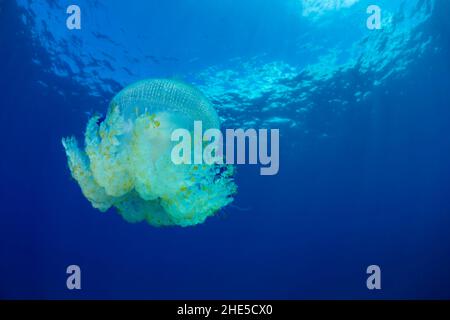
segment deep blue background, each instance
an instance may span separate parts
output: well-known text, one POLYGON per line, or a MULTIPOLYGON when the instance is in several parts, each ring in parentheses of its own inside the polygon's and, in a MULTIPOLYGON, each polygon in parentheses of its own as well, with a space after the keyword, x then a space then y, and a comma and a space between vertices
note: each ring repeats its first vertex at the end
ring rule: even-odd
MULTIPOLYGON (((239 191, 235 205, 195 228, 154 228, 144 224, 129 224, 111 210, 102 214, 92 208, 70 176, 60 137, 83 132, 86 121, 85 113, 72 111, 82 105, 96 105, 98 100, 87 95, 67 98, 43 90, 35 81, 45 78, 67 92, 84 90, 68 80, 54 79, 31 62, 33 50, 28 32, 19 21, 17 8, 8 1, 3 1, 4 13, 0 20, 0 150, 0 298, 346 298, 450 298, 450 155, 449 52, 444 40, 441 53, 430 58, 425 57, 412 66, 407 79, 390 82, 390 92, 376 92, 372 107, 346 112, 332 122, 329 139, 295 134, 295 130, 283 132, 280 174, 273 177, 260 177, 256 167, 239 167, 237 178, 239 191), (65 286, 65 268, 71 264, 81 265, 82 273, 82 291, 68 291, 65 286), (379 264, 382 270, 382 291, 367 291, 365 268, 371 264, 379 264)), ((436 16, 430 28, 449 30, 443 13, 436 16)))

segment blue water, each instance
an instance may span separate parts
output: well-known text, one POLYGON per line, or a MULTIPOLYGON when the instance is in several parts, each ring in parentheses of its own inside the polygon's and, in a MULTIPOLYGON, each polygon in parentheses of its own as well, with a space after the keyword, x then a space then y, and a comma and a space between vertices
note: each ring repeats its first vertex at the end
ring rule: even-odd
POLYGON ((0 173, 0 298, 58 298, 232 299, 335 299, 450 298, 450 100, 449 1, 443 0, 355 1, 354 6, 326 9, 330 0, 315 0, 310 8, 300 0, 190 1, 77 1, 82 10, 82 29, 70 31, 65 27, 67 1, 21 1, 4 0, 0 2, 0 90, 1 150, 0 173), (190 228, 156 228, 143 224, 128 224, 112 209, 103 214, 91 207, 70 175, 60 138, 73 134, 82 137, 89 114, 106 111, 108 101, 122 87, 134 81, 154 77, 176 78, 195 84, 214 102, 225 127, 280 128, 280 173, 274 176, 260 176, 256 166, 238 166, 236 180, 239 190, 234 202, 203 224, 190 228), (387 18, 382 30, 369 31, 365 26, 367 5, 378 2, 387 18), (366 266, 378 264, 382 272, 382 290, 371 291, 366 288, 366 266), (78 264, 82 271, 82 290, 66 289, 66 266, 78 264))

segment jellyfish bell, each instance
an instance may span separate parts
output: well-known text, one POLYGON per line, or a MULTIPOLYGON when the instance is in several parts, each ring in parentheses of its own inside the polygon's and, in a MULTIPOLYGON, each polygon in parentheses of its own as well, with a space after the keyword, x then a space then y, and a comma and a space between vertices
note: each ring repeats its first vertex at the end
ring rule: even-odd
POLYGON ((118 93, 111 101, 109 112, 114 108, 119 107, 122 111, 125 118, 134 119, 138 116, 145 113, 156 114, 160 112, 176 115, 178 119, 189 120, 187 124, 192 126, 193 120, 202 120, 206 128, 218 128, 220 124, 217 113, 208 100, 197 88, 179 81, 162 79, 156 79, 154 80, 145 80, 137 82, 127 87, 118 93))
POLYGON ((121 215, 129 222, 146 221, 153 226, 166 226, 170 225, 189 226, 201 223, 225 206, 232 202, 236 187, 233 179, 234 169, 231 165, 176 165, 171 160, 171 150, 173 146, 170 135, 177 127, 193 131, 194 121, 202 121, 204 128, 220 128, 219 117, 211 104, 198 89, 178 81, 158 79, 140 81, 125 88, 112 99, 105 119, 100 122, 100 116, 94 116, 88 122, 85 137, 85 150, 81 150, 73 137, 63 139, 71 174, 79 184, 83 193, 96 209, 105 211, 111 207, 116 207, 121 215))

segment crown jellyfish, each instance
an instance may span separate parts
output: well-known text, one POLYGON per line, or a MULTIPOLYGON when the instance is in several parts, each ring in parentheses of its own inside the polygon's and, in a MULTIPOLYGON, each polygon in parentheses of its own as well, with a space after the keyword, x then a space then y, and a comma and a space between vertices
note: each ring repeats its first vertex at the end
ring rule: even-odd
POLYGON ((219 117, 211 104, 200 91, 189 85, 173 80, 154 79, 140 81, 125 88, 112 99, 105 119, 99 115, 93 116, 88 122, 85 134, 85 150, 80 149, 74 137, 63 138, 62 142, 66 152, 69 168, 73 177, 78 183, 84 195, 94 207, 103 212, 114 206, 126 221, 134 223, 144 221, 154 226, 191 226, 202 223, 232 201, 236 191, 233 166, 220 164, 198 166, 194 164, 175 165, 170 158, 173 145, 171 134, 175 129, 182 128, 192 131, 194 121, 202 121, 203 128, 220 128, 219 117))

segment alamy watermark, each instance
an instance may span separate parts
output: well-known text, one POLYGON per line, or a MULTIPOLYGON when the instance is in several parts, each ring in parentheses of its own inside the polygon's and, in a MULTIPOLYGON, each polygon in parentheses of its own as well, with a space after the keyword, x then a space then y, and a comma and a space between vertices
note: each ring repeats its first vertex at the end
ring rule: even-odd
POLYGON ((371 265, 367 267, 366 272, 369 276, 366 281, 366 285, 369 290, 381 290, 381 270, 380 266, 376 265, 371 265))
POLYGON ((80 30, 81 28, 81 10, 79 6, 77 5, 71 5, 67 7, 66 13, 70 15, 66 18, 66 27, 70 30, 80 30))
POLYGON ((66 281, 66 285, 69 290, 81 290, 81 268, 77 265, 69 265, 66 269, 66 273, 70 276, 68 276, 66 281))
MULTIPOLYGON (((66 20, 66 27, 70 30, 81 30, 81 9, 78 5, 72 4, 67 7, 66 12, 69 15, 66 20)), ((381 9, 378 5, 372 4, 367 7, 366 12, 369 16, 366 21, 366 25, 369 30, 379 30, 382 28, 381 21, 381 9)))
POLYGON ((279 129, 245 129, 225 129, 225 137, 220 129, 208 129, 203 133, 202 121, 195 121, 194 125, 193 138, 190 131, 186 129, 177 129, 172 132, 171 139, 172 142, 178 142, 173 148, 171 154, 171 159, 173 163, 177 165, 186 164, 205 164, 209 165, 218 164, 249 164, 254 165, 259 164, 263 166, 260 170, 260 175, 276 175, 279 170, 279 129))
POLYGON ((367 9, 366 11, 370 16, 367 18, 366 25, 369 30, 379 30, 382 28, 381 17, 381 8, 377 5, 370 5, 367 9))

